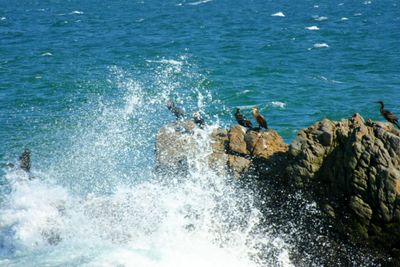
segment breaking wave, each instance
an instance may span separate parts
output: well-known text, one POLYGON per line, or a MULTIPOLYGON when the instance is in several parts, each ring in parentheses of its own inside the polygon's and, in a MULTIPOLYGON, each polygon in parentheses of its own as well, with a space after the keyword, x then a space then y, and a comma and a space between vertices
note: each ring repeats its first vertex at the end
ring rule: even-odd
POLYGON ((240 187, 235 180, 226 175, 218 174, 208 167, 207 157, 211 152, 211 141, 208 134, 219 125, 212 123, 204 129, 194 130, 198 140, 191 155, 188 174, 184 175, 154 172, 154 142, 157 129, 174 118, 165 114, 165 102, 173 96, 178 103, 189 102, 185 109, 204 109, 209 94, 198 86, 188 92, 180 91, 180 82, 186 78, 200 83, 201 75, 188 71, 186 62, 174 64, 179 61, 148 62, 158 65, 153 77, 142 79, 115 66, 110 68, 109 84, 118 91, 118 98, 111 100, 99 96, 92 109, 75 124, 80 126, 66 138, 66 144, 61 148, 63 156, 45 168, 33 170, 34 179, 30 180, 23 171, 15 169, 6 170, 9 192, 0 207, 0 256, 0 266, 46 266, 209 266, 263 266, 267 263, 274 266, 292 266, 289 256, 289 245, 280 237, 261 224, 262 217, 251 192, 240 187), (154 116, 166 118, 157 123, 149 123, 154 116), (177 78, 176 66, 180 68, 177 78))

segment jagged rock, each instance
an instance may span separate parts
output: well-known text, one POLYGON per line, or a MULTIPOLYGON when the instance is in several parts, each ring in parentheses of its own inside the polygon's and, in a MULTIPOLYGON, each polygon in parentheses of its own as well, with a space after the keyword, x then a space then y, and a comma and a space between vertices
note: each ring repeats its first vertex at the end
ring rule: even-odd
POLYGON ((156 139, 156 150, 157 168, 167 169, 176 172, 183 172, 187 170, 187 158, 188 154, 192 151, 192 147, 195 141, 192 134, 193 130, 196 126, 194 122, 190 121, 177 121, 161 128, 158 133, 156 139))
POLYGON ((301 130, 297 137, 291 144, 288 155, 287 173, 286 177, 292 179, 291 184, 298 188, 314 193, 321 206, 334 207, 326 213, 342 222, 349 221, 354 222, 347 225, 354 236, 360 235, 368 239, 381 240, 383 246, 394 247, 396 242, 400 242, 399 238, 386 239, 389 229, 393 229, 393 224, 400 227, 400 134, 391 124, 366 122, 360 115, 356 114, 350 119, 337 122, 326 120, 319 122, 306 129, 301 130))
POLYGON ((211 138, 212 142, 211 145, 212 151, 213 151, 211 155, 210 154, 208 159, 209 163, 209 166, 220 174, 225 174, 227 162, 228 162, 228 156, 225 151, 227 150, 225 148, 228 141, 228 135, 226 130, 225 129, 217 128, 211 133, 211 138))
POLYGON ((230 151, 241 154, 247 154, 249 153, 245 140, 246 129, 243 127, 239 125, 235 125, 235 126, 231 128, 228 134, 229 141, 228 143, 230 151))
POLYGON ((286 152, 288 149, 288 145, 284 143, 282 138, 275 130, 269 129, 268 131, 264 132, 248 131, 244 137, 246 144, 247 148, 251 155, 262 158, 267 159, 275 153, 278 152, 286 152))
POLYGON ((251 165, 251 161, 250 160, 243 157, 232 155, 228 155, 228 166, 234 175, 235 177, 239 177, 249 169, 251 165))
MULTIPOLYGON (((249 172, 255 172, 261 179, 274 179, 281 184, 283 189, 301 190, 310 194, 328 216, 337 222, 345 236, 352 236, 356 240, 361 238, 380 248, 387 248, 394 252, 398 250, 400 259, 400 133, 391 124, 368 121, 366 123, 360 115, 356 114, 351 118, 342 120, 338 122, 325 119, 299 132, 296 138, 288 148, 282 138, 273 130, 259 132, 236 125, 229 130, 217 129, 211 134, 211 144, 212 152, 208 159, 209 165, 222 174, 227 170, 239 177, 249 172)), ((192 133, 195 126, 192 122, 178 122, 161 129, 157 137, 157 160, 159 165, 185 167, 184 162, 196 137, 192 133)))
MULTIPOLYGON (((250 158, 268 159, 272 155, 277 152, 287 152, 288 146, 275 130, 271 130, 260 132, 246 129, 239 125, 235 125, 229 131, 219 128, 215 129, 210 135, 212 152, 208 157, 208 163, 210 167, 219 173, 225 174, 228 168, 237 178, 247 172, 251 166, 252 162, 250 158)), ((178 170, 183 171, 188 168, 187 156, 195 152, 193 150, 197 137, 193 135, 194 123, 190 121, 177 121, 166 126, 160 129, 157 136, 156 145, 157 164, 159 168, 166 168, 174 171, 178 170)))

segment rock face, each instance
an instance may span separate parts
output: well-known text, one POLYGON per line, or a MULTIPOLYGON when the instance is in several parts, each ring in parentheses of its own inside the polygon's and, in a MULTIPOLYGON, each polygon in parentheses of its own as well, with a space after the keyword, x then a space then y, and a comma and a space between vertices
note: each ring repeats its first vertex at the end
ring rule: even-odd
POLYGON ((160 129, 157 135, 156 144, 156 152, 157 168, 164 171, 177 172, 185 172, 188 168, 187 163, 188 165, 187 156, 193 151, 192 147, 195 141, 193 134, 193 130, 196 126, 194 122, 190 121, 178 121, 176 122, 165 126, 160 129))
MULTIPOLYGON (((400 259, 400 132, 394 129, 391 124, 367 122, 357 113, 351 118, 336 122, 325 119, 299 132, 297 137, 289 147, 276 132, 272 130, 261 132, 246 129, 239 125, 233 126, 230 130, 216 129, 211 134, 211 152, 208 158, 209 166, 221 173, 232 173, 236 178, 251 172, 262 179, 275 179, 285 188, 307 192, 325 212, 327 216, 337 222, 338 228, 343 234, 357 240, 367 241, 376 247, 390 249, 393 255, 400 259)), ((188 122, 180 122, 162 128, 157 137, 157 158, 159 165, 181 169, 187 168, 186 158, 195 139, 192 134, 195 124, 188 122)))
MULTIPOLYGON (((209 166, 220 173, 231 172, 234 176, 239 177, 251 167, 254 158, 267 159, 276 152, 286 152, 288 149, 288 145, 284 143, 283 139, 273 130, 269 130, 265 132, 249 131, 237 124, 228 131, 220 128, 214 129, 210 135, 212 152, 208 157, 209 166)), ((188 156, 194 153, 193 148, 197 139, 193 132, 196 126, 192 121, 179 121, 161 128, 157 136, 156 147, 156 154, 158 167, 175 171, 184 171, 187 167, 188 156)))
POLYGON ((295 187, 313 192, 321 206, 325 208, 327 214, 343 223, 345 227, 351 229, 355 237, 359 236, 370 241, 392 248, 399 246, 400 238, 400 133, 389 124, 366 122, 357 114, 350 119, 337 122, 326 120, 317 123, 306 129, 300 131, 297 138, 291 144, 288 154, 288 162, 286 168, 288 178, 295 187))

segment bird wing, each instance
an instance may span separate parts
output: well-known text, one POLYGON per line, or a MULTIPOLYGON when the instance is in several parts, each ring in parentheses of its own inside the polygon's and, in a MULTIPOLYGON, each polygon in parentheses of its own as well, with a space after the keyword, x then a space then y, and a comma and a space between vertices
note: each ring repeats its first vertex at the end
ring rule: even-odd
POLYGON ((267 128, 267 123, 264 117, 260 114, 259 114, 256 119, 257 121, 262 127, 267 128))

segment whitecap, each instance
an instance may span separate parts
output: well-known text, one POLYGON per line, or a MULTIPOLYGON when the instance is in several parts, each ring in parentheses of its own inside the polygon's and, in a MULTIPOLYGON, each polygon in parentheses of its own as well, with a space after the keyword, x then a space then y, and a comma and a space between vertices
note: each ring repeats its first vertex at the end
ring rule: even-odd
POLYGON ((270 16, 281 17, 285 17, 284 13, 282 12, 278 12, 273 14, 270 16))
POLYGON ((354 16, 361 16, 363 14, 361 13, 355 13, 354 16))
POLYGON ((53 54, 49 52, 44 52, 46 53, 42 53, 41 56, 52 56, 53 54))
POLYGON ((344 5, 344 3, 340 3, 337 5, 342 6, 344 5))
POLYGON ((0 19, 1 21, 6 20, 6 17, 1 17, 0 19))
POLYGON ((328 17, 324 16, 319 16, 317 15, 312 17, 317 21, 323 21, 328 19, 328 17))
POLYGON ((315 26, 311 26, 309 27, 305 27, 305 29, 313 31, 321 29, 319 27, 315 26))
POLYGON ((317 48, 329 48, 329 45, 325 43, 317 43, 312 47, 317 48))
POLYGON ((74 11, 69 14, 77 14, 80 15, 85 13, 81 11, 80 11, 74 11))
POLYGON ((188 5, 198 5, 207 3, 213 1, 211 0, 202 0, 204 1, 200 1, 188 3, 188 5))
POLYGON ((319 8, 319 5, 314 5, 314 8, 319 8))
POLYGON ((271 104, 273 107, 285 108, 286 104, 286 103, 278 101, 272 101, 271 104))
POLYGON ((182 66, 183 64, 183 62, 171 59, 163 59, 159 61, 155 61, 153 62, 158 62, 164 64, 168 64, 178 66, 182 66))

